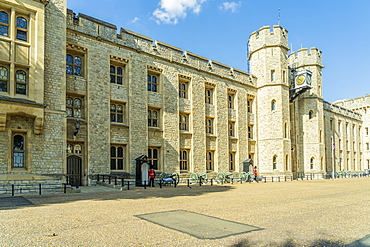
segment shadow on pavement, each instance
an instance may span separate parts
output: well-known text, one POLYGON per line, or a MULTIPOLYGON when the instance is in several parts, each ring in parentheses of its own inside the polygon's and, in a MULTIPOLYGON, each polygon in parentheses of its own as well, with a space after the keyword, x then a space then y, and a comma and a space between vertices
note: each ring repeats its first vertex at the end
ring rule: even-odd
MULTIPOLYGON (((0 210, 6 210, 31 206, 41 206, 51 204, 55 204, 66 203, 85 200, 102 200, 100 201, 108 200, 131 199, 161 198, 166 198, 188 196, 197 196, 210 193, 218 193, 228 191, 233 189, 232 186, 202 186, 189 188, 185 186, 179 186, 176 188, 171 187, 157 188, 149 188, 145 189, 141 187, 135 187, 129 190, 106 192, 78 193, 57 194, 35 195, 26 195, 11 197, 9 198, 26 198, 30 203, 26 205, 21 203, 10 203, 6 201, 5 197, 0 197, 0 210)), ((16 202, 18 199, 12 199, 16 202)))
MULTIPOLYGON (((308 243, 300 243, 296 240, 292 239, 289 239, 282 243, 270 243, 265 246, 288 247, 298 247, 302 246, 309 247, 343 247, 348 246, 343 243, 344 242, 338 241, 334 241, 322 239, 318 239, 312 242, 308 243)), ((229 246, 232 247, 249 247, 256 246, 256 243, 252 242, 248 240, 244 240, 229 246)))

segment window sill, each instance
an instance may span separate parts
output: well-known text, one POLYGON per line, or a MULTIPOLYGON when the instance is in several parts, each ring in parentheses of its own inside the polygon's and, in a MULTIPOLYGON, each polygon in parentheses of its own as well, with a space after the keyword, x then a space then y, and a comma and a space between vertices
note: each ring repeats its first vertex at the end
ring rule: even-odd
POLYGON ((180 130, 180 134, 188 135, 192 135, 192 133, 186 130, 180 130))
POLYGON ((110 125, 113 126, 127 128, 129 128, 129 126, 125 124, 121 123, 119 123, 111 122, 110 125))
POLYGON ((152 127, 148 126, 148 130, 153 131, 163 131, 161 128, 157 127, 152 127))
POLYGON ((232 140, 238 140, 238 138, 237 137, 233 137, 229 136, 229 139, 232 140))
POLYGON ((209 137, 213 138, 217 138, 217 135, 209 133, 207 133, 206 136, 209 137))
POLYGON ((11 170, 11 172, 18 173, 28 173, 28 170, 25 168, 16 168, 12 167, 11 170))

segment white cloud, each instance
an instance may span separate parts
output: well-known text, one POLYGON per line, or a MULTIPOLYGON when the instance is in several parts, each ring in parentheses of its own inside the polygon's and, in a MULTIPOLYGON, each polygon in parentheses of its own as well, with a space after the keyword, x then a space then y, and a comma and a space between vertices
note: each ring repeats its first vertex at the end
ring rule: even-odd
POLYGON ((195 14, 199 14, 201 11, 201 5, 208 0, 160 0, 159 7, 153 13, 154 17, 155 17, 158 24, 162 23, 169 24, 177 24, 179 19, 184 19, 189 11, 195 14))
POLYGON ((242 3, 240 0, 237 4, 237 2, 226 2, 222 3, 219 7, 220 10, 226 11, 230 10, 232 13, 236 12, 239 7, 241 7, 242 3))
POLYGON ((141 19, 137 17, 134 18, 134 19, 129 22, 131 23, 135 23, 141 19))

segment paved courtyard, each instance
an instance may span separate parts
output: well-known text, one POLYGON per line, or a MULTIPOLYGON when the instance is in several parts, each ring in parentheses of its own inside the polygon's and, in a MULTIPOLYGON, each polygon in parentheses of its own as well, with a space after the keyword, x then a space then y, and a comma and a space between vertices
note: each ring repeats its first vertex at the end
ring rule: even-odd
POLYGON ((227 185, 180 187, 148 188, 134 188, 130 190, 116 191, 99 187, 86 189, 90 193, 47 195, 31 195, 10 199, 0 196, 0 246, 236 246, 370 246, 370 177, 329 180, 275 182, 227 185))

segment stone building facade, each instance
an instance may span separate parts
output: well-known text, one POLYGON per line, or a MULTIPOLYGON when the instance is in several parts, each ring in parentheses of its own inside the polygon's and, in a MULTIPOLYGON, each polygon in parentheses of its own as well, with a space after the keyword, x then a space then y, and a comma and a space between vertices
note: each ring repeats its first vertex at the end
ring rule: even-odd
POLYGON ((239 172, 243 170, 243 161, 252 160, 262 175, 297 175, 305 173, 324 174, 333 170, 346 170, 359 171, 369 167, 369 113, 365 110, 370 106, 368 98, 331 104, 323 100, 321 51, 315 48, 305 49, 289 53, 287 30, 279 26, 264 27, 251 34, 249 41, 250 74, 201 56, 122 28, 118 31, 116 26, 83 14, 76 14, 66 8, 66 0, 37 1, 33 0, 0 0, 0 140, 0 183, 64 183, 66 174, 77 174, 81 185, 91 185, 95 174, 136 174, 137 158, 144 155, 157 172, 178 173, 185 177, 194 172, 239 172), (312 84, 309 90, 297 92, 294 88, 295 76, 302 71, 311 71, 312 84), (338 148, 333 149, 333 142, 338 148))

